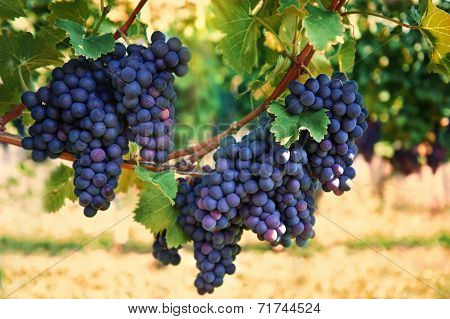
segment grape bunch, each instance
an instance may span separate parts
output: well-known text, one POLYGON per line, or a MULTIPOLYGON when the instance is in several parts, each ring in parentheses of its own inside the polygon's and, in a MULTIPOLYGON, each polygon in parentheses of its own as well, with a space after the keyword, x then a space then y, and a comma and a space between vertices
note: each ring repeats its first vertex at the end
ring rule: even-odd
POLYGON ((273 135, 269 130, 270 120, 262 120, 259 127, 251 131, 238 142, 230 135, 221 140, 219 148, 215 154, 215 169, 204 168, 205 176, 178 180, 178 193, 174 203, 181 210, 178 222, 186 234, 194 242, 194 257, 200 272, 194 283, 200 294, 212 293, 215 288, 222 285, 224 276, 233 274, 236 269, 234 261, 241 249, 238 243, 244 230, 248 229, 255 233, 260 240, 269 242, 272 246, 281 245, 289 247, 294 239, 298 246, 305 246, 308 240, 314 236, 313 227, 315 223, 315 202, 314 195, 317 185, 309 176, 305 167, 308 160, 306 152, 297 144, 287 149, 275 141, 273 135))
POLYGON ((154 32, 151 37, 151 43, 149 48, 139 45, 130 45, 126 48, 122 45, 116 50, 116 54, 107 63, 108 72, 112 75, 112 82, 115 97, 118 102, 117 107, 118 112, 126 115, 128 124, 130 128, 130 138, 142 147, 140 153, 141 157, 145 160, 160 163, 167 162, 169 153, 173 151, 174 145, 172 140, 173 136, 176 94, 173 86, 174 74, 178 76, 184 76, 188 70, 187 64, 191 57, 190 51, 182 45, 181 41, 175 37, 166 40, 165 35, 160 32, 154 32))
POLYGON ((40 88, 35 92, 27 91, 22 94, 22 101, 30 111, 34 122, 28 130, 29 136, 22 140, 23 148, 32 151, 31 156, 34 161, 40 162, 48 158, 57 158, 65 151, 75 155, 75 160, 73 164, 75 192, 86 216, 93 217, 100 210, 107 210, 115 196, 115 192, 122 169, 123 157, 129 150, 128 145, 130 140, 142 145, 141 154, 144 160, 160 163, 167 161, 169 153, 173 150, 174 106, 176 95, 173 85, 174 75, 183 76, 188 72, 187 63, 192 56, 176 36, 165 41, 165 35, 158 31, 153 34, 150 49, 140 45, 130 45, 126 48, 123 44, 117 43, 113 52, 94 60, 83 58, 71 59, 61 67, 54 68, 49 86, 40 88))
POLYGON ((293 114, 299 114, 304 111, 325 109, 330 122, 325 138, 319 143, 308 137, 305 148, 309 156, 309 163, 311 167, 313 178, 319 180, 322 185, 323 190, 340 195, 344 192, 350 190, 352 186, 352 181, 356 174, 355 169, 351 166, 358 151, 355 141, 360 138, 367 129, 368 125, 366 120, 368 113, 364 106, 362 96, 357 92, 358 86, 356 82, 347 79, 343 73, 337 73, 330 78, 323 73, 315 78, 310 78, 303 84, 298 81, 294 81, 289 84, 290 93, 285 100, 286 109, 293 114))
POLYGON ((168 248, 166 237, 166 232, 164 231, 155 236, 155 240, 153 244, 153 248, 152 253, 154 258, 159 261, 164 265, 177 265, 181 262, 181 258, 178 252, 179 248, 168 248))
POLYGON ((198 210, 197 203, 201 190, 205 182, 205 178, 195 178, 189 181, 183 179, 179 179, 178 192, 175 202, 181 213, 178 220, 179 225, 183 228, 184 232, 191 238, 194 244, 194 257, 196 261, 196 265, 200 272, 194 282, 194 284, 199 294, 212 293, 216 287, 222 286, 225 274, 232 275, 236 270, 234 263, 235 258, 241 251, 238 241, 240 240, 243 230, 242 219, 237 216, 231 220, 229 227, 212 233, 204 229, 201 223, 196 220, 195 215, 198 210))
POLYGON ((314 236, 312 228, 315 221, 312 215, 314 211, 314 203, 310 201, 309 206, 305 201, 307 193, 313 195, 313 182, 308 175, 304 166, 308 161, 307 154, 300 145, 296 144, 289 150, 277 143, 269 129, 269 123, 265 122, 245 136, 238 142, 231 136, 224 138, 214 157, 216 161, 215 170, 204 182, 205 186, 201 190, 198 202, 198 210, 195 215, 196 221, 201 222, 204 229, 212 232, 228 228, 232 220, 237 216, 243 219, 245 226, 252 230, 260 240, 265 240, 274 245, 278 245, 283 241, 284 245, 290 245, 289 239, 299 237, 298 242, 304 246, 304 241, 314 236))

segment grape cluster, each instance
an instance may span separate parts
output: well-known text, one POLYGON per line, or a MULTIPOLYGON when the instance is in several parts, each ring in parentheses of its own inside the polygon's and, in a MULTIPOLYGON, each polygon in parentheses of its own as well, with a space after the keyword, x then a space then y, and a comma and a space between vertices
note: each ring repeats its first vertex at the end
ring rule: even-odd
POLYGON ((340 195, 344 192, 350 190, 352 186, 352 179, 357 175, 352 165, 358 150, 355 141, 360 138, 367 129, 368 125, 366 120, 368 113, 364 106, 362 96, 357 92, 358 86, 356 82, 347 79, 343 73, 336 73, 331 79, 323 73, 316 78, 310 78, 303 84, 298 81, 291 82, 289 86, 290 93, 285 100, 285 104, 289 112, 293 114, 299 114, 304 111, 325 109, 330 122, 325 138, 319 143, 308 137, 305 148, 309 155, 309 161, 314 179, 318 179, 322 185, 323 191, 333 191, 336 195, 340 195))
POLYGON ((238 142, 231 136, 227 136, 220 142, 220 146, 214 156, 216 169, 206 168, 204 176, 194 178, 189 181, 179 179, 178 192, 175 203, 181 212, 178 222, 186 234, 194 241, 194 255, 200 272, 194 283, 200 293, 212 293, 215 288, 222 285, 224 276, 235 272, 234 260, 241 250, 238 244, 244 229, 250 229, 261 240, 276 245, 290 246, 293 238, 298 246, 305 246, 308 239, 314 237, 313 227, 315 223, 315 204, 314 193, 317 187, 306 171, 307 155, 300 145, 294 145, 289 150, 277 143, 269 129, 270 122, 263 120, 258 128, 251 131, 238 142))
POLYGON ((130 45, 126 48, 122 45, 112 59, 108 63, 108 70, 112 77, 112 83, 115 97, 118 102, 117 107, 118 112, 126 115, 128 124, 130 128, 130 139, 142 146, 140 154, 144 160, 160 163, 167 161, 169 153, 173 151, 174 145, 172 141, 173 135, 175 109, 173 105, 176 99, 176 95, 173 85, 174 75, 183 76, 188 72, 187 62, 192 58, 188 49, 182 46, 181 41, 175 37, 166 40, 165 35, 160 32, 154 32, 151 37, 152 44, 147 48, 141 45, 130 45))
POLYGON ((82 58, 72 59, 62 66, 54 69, 49 85, 34 92, 29 91, 22 94, 22 101, 30 111, 35 122, 29 128, 29 136, 22 140, 22 147, 32 151, 32 159, 37 162, 50 158, 57 158, 64 151, 74 154, 76 158, 73 164, 75 192, 86 216, 92 217, 100 210, 107 210, 115 196, 114 189, 117 187, 124 155, 128 153, 129 140, 135 141, 142 147, 141 154, 143 159, 159 163, 165 162, 173 148, 172 138, 174 124, 174 102, 177 97, 173 87, 174 75, 183 76, 188 72, 187 62, 192 58, 189 50, 183 46, 178 38, 170 38, 166 43, 164 34, 158 31, 153 34, 150 49, 140 45, 129 45, 127 49, 123 44, 118 43, 112 53, 103 56, 97 60, 82 58))
POLYGON ((315 234, 312 230, 315 220, 312 215, 314 211, 314 202, 309 200, 313 193, 313 182, 306 172, 304 166, 308 161, 307 155, 300 145, 295 145, 289 150, 277 143, 269 129, 269 123, 265 122, 245 136, 238 142, 231 136, 224 138, 214 157, 216 161, 215 171, 206 178, 197 203, 199 208, 195 215, 196 221, 201 222, 204 229, 213 232, 228 228, 232 220, 237 216, 243 219, 245 226, 252 230, 260 240, 265 240, 274 245, 282 244, 286 246, 290 245, 290 239, 299 237, 298 241, 301 245, 315 234), (309 203, 305 201, 307 194, 309 203))
POLYGON ((153 244, 153 248, 152 253, 155 259, 159 261, 164 265, 177 265, 181 262, 181 258, 178 252, 179 248, 168 248, 166 237, 166 231, 160 233, 155 236, 155 240, 153 244))
POLYGON ((237 270, 234 264, 235 257, 240 253, 241 249, 238 243, 241 237, 243 230, 242 219, 237 216, 231 220, 230 225, 227 229, 219 230, 213 233, 204 229, 201 223, 196 220, 195 215, 198 210, 197 203, 200 196, 201 189, 205 184, 205 178, 195 178, 188 182, 184 179, 179 179, 178 192, 175 202, 177 207, 182 211, 178 221, 186 234, 193 240, 194 246, 194 257, 196 261, 196 265, 200 272, 194 282, 194 284, 200 294, 211 293, 218 287, 223 284, 223 279, 226 274, 231 275, 237 270))
POLYGON ((32 158, 36 161, 41 161, 47 158, 57 158, 64 150, 74 154, 76 159, 73 163, 75 192, 86 216, 91 217, 95 215, 98 210, 106 210, 115 196, 114 190, 117 186, 123 160, 121 156, 128 152, 128 141, 124 134, 125 127, 122 117, 116 113, 113 96, 106 73, 102 70, 100 62, 81 58, 70 60, 61 67, 55 68, 52 73, 52 78, 48 87, 41 88, 35 93, 26 91, 22 96, 22 101, 31 111, 31 115, 35 122, 28 130, 31 136, 23 139, 22 144, 24 148, 32 150, 32 158))

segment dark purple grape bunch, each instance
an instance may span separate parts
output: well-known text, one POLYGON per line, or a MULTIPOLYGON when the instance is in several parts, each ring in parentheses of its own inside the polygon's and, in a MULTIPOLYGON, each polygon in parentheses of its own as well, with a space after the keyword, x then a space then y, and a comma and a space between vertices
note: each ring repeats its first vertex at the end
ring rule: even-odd
POLYGON ((364 107, 363 98, 357 91, 359 85, 354 81, 348 80, 344 73, 337 73, 330 78, 326 75, 322 74, 314 78, 310 78, 303 84, 298 81, 291 82, 289 86, 290 92, 285 101, 287 109, 293 114, 299 114, 304 111, 326 109, 330 121, 327 134, 319 144, 308 136, 305 148, 309 156, 309 161, 314 179, 318 179, 325 191, 331 191, 338 196, 351 189, 356 172, 352 166, 358 151, 355 141, 361 137, 368 127, 367 119, 368 113, 364 107))
POLYGON ((107 60, 108 70, 112 76, 112 84, 115 90, 115 97, 118 102, 117 109, 121 114, 125 114, 130 128, 129 138, 137 143, 141 148, 140 156, 145 160, 158 163, 162 163, 168 160, 168 156, 173 150, 173 132, 175 124, 175 106, 176 95, 173 85, 175 79, 174 74, 178 76, 185 76, 188 70, 187 62, 191 59, 191 52, 185 47, 177 37, 167 39, 163 33, 156 31, 151 35, 151 45, 147 48, 141 45, 130 45, 126 48, 118 43, 113 58, 107 60))
POLYGON ((246 227, 256 233, 259 239, 267 241, 275 246, 281 244, 283 237, 286 245, 286 236, 293 238, 300 236, 305 240, 314 236, 312 229, 315 221, 313 217, 314 209, 306 207, 296 203, 304 200, 307 192, 313 189, 313 182, 306 172, 304 166, 308 160, 307 155, 300 145, 294 145, 291 149, 287 149, 276 142, 273 135, 269 130, 269 125, 268 121, 262 121, 261 126, 252 131, 238 142, 231 136, 224 138, 214 156, 216 162, 215 171, 203 178, 197 202, 197 209, 193 216, 202 226, 206 230, 213 233, 219 230, 227 229, 235 218, 242 219, 246 227), (291 214, 295 209, 295 216, 291 214), (282 222, 286 220, 289 224, 282 222))
POLYGON ((128 152, 128 140, 125 135, 125 127, 123 117, 117 111, 109 78, 103 69, 101 61, 94 61, 81 58, 70 60, 61 67, 55 68, 52 73, 52 78, 48 87, 41 88, 35 93, 26 91, 22 96, 22 100, 31 110, 32 116, 35 122, 29 129, 30 137, 24 138, 22 144, 25 149, 31 149, 33 161, 41 161, 48 157, 56 159, 63 151, 67 151, 75 155, 76 159, 73 164, 75 192, 86 216, 91 217, 95 215, 98 210, 106 210, 115 196, 114 190, 117 186, 123 161, 122 156, 128 152))
POLYGON ((166 266, 170 264, 171 265, 178 265, 181 260, 179 253, 179 248, 168 248, 166 237, 166 232, 164 231, 161 233, 156 235, 153 245, 152 253, 154 258, 166 266))
POLYGON ((197 201, 200 196, 201 190, 204 186, 204 178, 197 177, 190 180, 178 179, 178 192, 175 201, 176 208, 179 208, 181 213, 178 220, 179 225, 183 228, 184 232, 193 240, 194 246, 194 257, 196 261, 196 265, 200 272, 194 282, 199 294, 212 293, 216 287, 222 286, 225 274, 231 275, 236 271, 236 267, 234 263, 235 258, 241 251, 238 241, 240 240, 243 230, 242 219, 237 216, 230 222, 230 226, 226 229, 216 231, 214 234, 204 229, 201 223, 196 220, 195 215, 197 211, 197 201))

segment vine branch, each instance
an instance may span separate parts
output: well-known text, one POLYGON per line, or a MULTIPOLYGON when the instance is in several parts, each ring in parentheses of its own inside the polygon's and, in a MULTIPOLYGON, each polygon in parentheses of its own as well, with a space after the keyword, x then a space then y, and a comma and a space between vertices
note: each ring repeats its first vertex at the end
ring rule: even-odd
MULTIPOLYGON (((175 163, 174 165, 166 164, 158 165, 160 164, 154 164, 146 161, 127 160, 126 159, 122 165, 122 168, 129 169, 134 169, 135 166, 139 165, 151 171, 155 171, 156 172, 168 170, 170 169, 177 173, 184 175, 203 175, 204 173, 195 170, 193 165, 188 163, 182 162, 175 163)), ((21 138, 15 135, 4 132, 0 132, 0 141, 15 146, 22 147, 21 142, 21 138)), ((68 152, 64 152, 58 157, 61 159, 71 161, 75 161, 76 157, 72 154, 68 152)))
POLYGON ((355 14, 369 16, 374 16, 391 22, 406 28, 417 30, 421 28, 419 26, 415 26, 404 23, 398 20, 393 18, 387 17, 383 15, 371 12, 357 11, 349 11, 347 12, 341 13, 341 16, 346 16, 355 14))

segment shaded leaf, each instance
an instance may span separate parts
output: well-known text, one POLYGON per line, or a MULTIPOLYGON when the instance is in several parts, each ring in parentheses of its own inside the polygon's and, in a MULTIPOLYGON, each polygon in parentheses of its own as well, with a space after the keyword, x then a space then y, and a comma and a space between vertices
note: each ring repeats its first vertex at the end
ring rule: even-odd
POLYGON ((48 7, 50 11, 47 21, 49 24, 53 24, 60 19, 64 19, 76 22, 84 25, 85 22, 89 16, 88 2, 84 0, 75 0, 73 1, 62 1, 54 2, 50 3, 48 7))
POLYGON ((0 76, 1 80, 0 89, 0 114, 3 114, 12 108, 11 104, 15 104, 20 103, 20 95, 23 90, 20 80, 19 72, 20 72, 26 85, 30 85, 30 72, 40 67, 52 65, 58 65, 62 64, 63 55, 50 45, 40 36, 33 37, 32 33, 22 32, 17 32, 9 35, 3 34, 0 38, 0 76))
POLYGON ((0 20, 4 19, 9 20, 13 19, 17 17, 25 16, 25 14, 23 10, 23 1, 21 0, 4 0, 0 1, 0 20))
POLYGON ((338 39, 343 36, 344 28, 338 13, 329 11, 322 8, 318 8, 309 4, 306 7, 309 13, 308 17, 304 19, 305 34, 309 39, 312 45, 319 50, 326 50, 331 45, 337 42, 338 39))
POLYGON ((279 0, 280 5, 278 9, 277 10, 278 13, 283 14, 287 9, 292 8, 299 10, 301 9, 300 4, 300 0, 279 0))
POLYGON ((326 110, 322 109, 317 111, 310 111, 304 112, 298 115, 294 115, 288 112, 285 106, 277 102, 272 102, 268 110, 271 113, 275 115, 275 119, 270 130, 275 136, 276 141, 286 147, 290 147, 294 142, 298 140, 300 131, 307 130, 313 139, 319 142, 322 140, 327 133, 327 127, 330 121, 326 114, 326 110))
POLYGON ((89 58, 96 59, 102 55, 114 51, 115 41, 112 33, 108 33, 98 36, 87 36, 85 28, 82 25, 69 20, 57 20, 56 25, 60 28, 66 30, 69 35, 72 45, 75 51, 75 54, 84 56, 89 58))
POLYGON ((76 198, 74 194, 73 177, 73 169, 63 164, 60 165, 60 166, 53 170, 48 178, 45 183, 44 205, 44 209, 48 212, 55 212, 59 210, 64 204, 66 198, 68 198, 72 201, 76 201, 76 198))
POLYGON ((420 25, 420 29, 428 41, 430 48, 430 59, 431 61, 429 66, 430 70, 449 76, 450 74, 450 15, 444 11, 436 7, 431 0, 428 0, 427 4, 422 0, 419 11, 423 13, 420 25))

